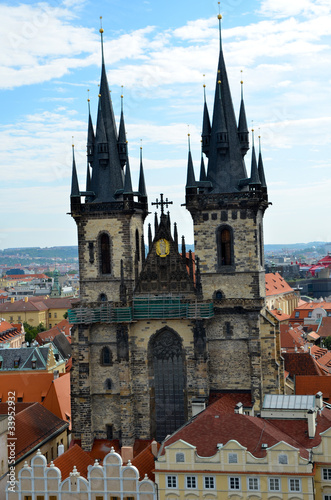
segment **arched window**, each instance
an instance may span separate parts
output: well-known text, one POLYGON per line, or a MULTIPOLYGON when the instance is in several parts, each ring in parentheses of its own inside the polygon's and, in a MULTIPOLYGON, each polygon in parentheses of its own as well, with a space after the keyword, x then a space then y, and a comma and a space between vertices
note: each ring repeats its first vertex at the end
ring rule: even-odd
POLYGON ((99 296, 99 301, 102 302, 107 302, 107 295, 105 293, 101 293, 99 296))
POLYGON ((234 261, 233 254, 233 234, 232 229, 228 226, 221 226, 217 231, 217 240, 218 262, 218 267, 229 266, 233 265, 234 261))
POLYGON ((100 270, 101 274, 110 274, 111 272, 111 265, 110 244, 110 238, 108 234, 104 233, 102 233, 99 238, 100 254, 100 270))
POLYGON ((112 382, 110 378, 108 378, 107 380, 106 378, 105 385, 105 389, 107 390, 111 390, 112 388, 112 382))
POLYGON ((101 352, 101 364, 104 365, 112 365, 112 354, 109 348, 104 346, 101 352))

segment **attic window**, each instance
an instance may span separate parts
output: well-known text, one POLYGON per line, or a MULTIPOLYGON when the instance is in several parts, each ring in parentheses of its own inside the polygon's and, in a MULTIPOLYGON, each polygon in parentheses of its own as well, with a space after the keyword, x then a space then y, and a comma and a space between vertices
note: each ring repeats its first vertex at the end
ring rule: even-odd
POLYGON ((32 369, 36 369, 36 360, 32 360, 32 369))
POLYGON ((185 457, 184 453, 176 453, 176 461, 177 463, 181 462, 185 462, 185 457))
POLYGON ((299 310, 298 312, 297 310, 295 313, 295 318, 299 318, 300 314, 299 310))
POLYGON ((14 360, 14 368, 18 368, 19 367, 20 357, 16 358, 14 360))
POLYGON ((311 318, 312 316, 312 311, 309 311, 308 314, 308 318, 311 318))
POLYGON ((229 453, 228 456, 228 462, 231 463, 238 463, 238 457, 237 453, 229 453))
POLYGON ((288 458, 286 454, 280 454, 278 457, 278 463, 281 464, 288 464, 288 458))

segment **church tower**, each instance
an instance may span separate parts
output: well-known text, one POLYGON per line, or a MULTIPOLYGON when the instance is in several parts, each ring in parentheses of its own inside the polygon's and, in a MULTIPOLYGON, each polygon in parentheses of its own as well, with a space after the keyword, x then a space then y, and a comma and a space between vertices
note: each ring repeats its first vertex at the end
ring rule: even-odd
POLYGON ((215 317, 206 324, 206 334, 208 341, 210 390, 250 390, 256 409, 260 407, 263 393, 276 393, 281 389, 282 371, 279 354, 279 344, 272 319, 265 309, 265 282, 263 236, 263 215, 269 205, 261 152, 257 163, 254 142, 254 130, 251 135, 253 140, 250 177, 247 175, 244 158, 249 148, 249 139, 242 87, 238 125, 235 116, 222 48, 221 23, 222 16, 219 15, 220 48, 215 90, 213 115, 211 124, 205 97, 203 117, 202 140, 202 150, 208 159, 207 173, 202 159, 200 178, 196 181, 192 164, 188 163, 186 191, 186 206, 193 218, 195 254, 199 256, 203 299, 213 301, 215 317))
POLYGON ((94 129, 89 108, 88 121, 86 190, 80 192, 73 149, 71 214, 77 224, 80 274, 80 300, 69 312, 69 321, 74 324, 72 331, 73 363, 71 389, 73 438, 79 440, 84 450, 91 450, 95 438, 119 439, 121 445, 131 446, 137 438, 162 440, 181 426, 194 414, 194 407, 207 403, 211 394, 237 391, 250 393, 255 409, 260 409, 263 393, 281 393, 283 376, 279 353, 279 339, 272 316, 265 308, 265 288, 263 242, 263 217, 268 201, 261 151, 257 162, 253 143, 250 177, 246 172, 244 157, 250 147, 243 96, 237 125, 221 45, 216 83, 213 115, 211 124, 206 99, 204 105, 200 178, 196 181, 189 142, 186 191, 186 207, 193 217, 195 252, 187 252, 184 237, 179 245, 176 223, 172 228, 168 208, 173 203, 162 195, 150 205, 156 208, 154 228, 148 227, 148 253, 145 257, 144 221, 148 213, 148 206, 141 149, 139 186, 136 192, 132 187, 122 99, 120 122, 117 130, 107 79, 102 43, 102 62, 97 121, 94 129), (209 159, 206 172, 203 154, 209 159))

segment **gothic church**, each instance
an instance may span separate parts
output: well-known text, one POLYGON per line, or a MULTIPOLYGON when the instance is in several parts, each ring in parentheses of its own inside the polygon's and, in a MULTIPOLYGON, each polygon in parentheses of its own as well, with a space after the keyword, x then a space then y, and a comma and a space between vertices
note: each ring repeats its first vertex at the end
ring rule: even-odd
POLYGON ((247 175, 244 158, 249 148, 249 137, 242 95, 238 123, 235 116, 223 54, 220 28, 220 48, 212 120, 205 100, 203 115, 202 150, 208 161, 207 170, 202 156, 199 180, 195 178, 191 153, 188 153, 186 193, 186 208, 192 216, 194 227, 194 254, 186 252, 184 239, 179 246, 176 223, 172 229, 168 209, 171 202, 162 197, 153 204, 161 211, 156 215, 153 231, 148 227, 148 253, 145 257, 144 221, 149 209, 142 157, 138 190, 134 191, 132 186, 123 110, 117 130, 108 84, 102 45, 102 66, 97 121, 94 129, 90 112, 88 122, 86 191, 80 191, 74 157, 71 194, 71 212, 78 230, 80 281, 80 301, 69 313, 69 320, 73 323, 72 420, 74 439, 80 439, 84 450, 90 450, 95 438, 118 438, 123 445, 132 445, 135 439, 156 438, 159 442, 188 420, 196 402, 208 402, 209 395, 224 391, 240 391, 249 393, 255 410, 259 410, 264 393, 283 393, 283 369, 280 358, 279 335, 272 317, 265 308, 265 282, 263 240, 263 215, 269 204, 261 152, 257 159, 253 143, 250 175, 247 175))

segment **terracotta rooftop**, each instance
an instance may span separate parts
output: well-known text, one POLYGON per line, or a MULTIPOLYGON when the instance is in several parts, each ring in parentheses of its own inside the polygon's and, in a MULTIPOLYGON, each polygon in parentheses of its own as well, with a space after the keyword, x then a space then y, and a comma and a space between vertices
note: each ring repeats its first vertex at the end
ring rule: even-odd
POLYGON ((69 423, 69 429, 71 429, 71 412, 70 389, 70 373, 66 373, 57 378, 52 380, 45 398, 42 405, 58 417, 69 423))
POLYGON ((284 366, 286 370, 290 373, 291 378, 297 375, 322 375, 323 373, 322 369, 318 366, 314 358, 309 353, 303 352, 297 352, 295 353, 283 353, 284 362, 284 366))
POLYGON ((270 312, 277 320, 281 322, 289 320, 290 316, 290 315, 283 313, 281 309, 272 309, 274 310, 270 310, 270 312))
POLYGON ((296 376, 295 383, 295 393, 299 395, 306 395, 315 394, 319 391, 323 393, 323 400, 330 401, 331 399, 331 377, 326 375, 321 376, 305 375, 307 376, 302 375, 300 376, 296 376))
POLYGON ((251 391, 241 392, 223 392, 211 391, 209 398, 209 405, 217 401, 217 406, 220 412, 221 411, 233 413, 236 405, 241 402, 245 408, 252 408, 253 406, 251 395, 251 391))
POLYGON ((10 312, 33 311, 45 311, 49 308, 39 299, 39 301, 37 302, 29 300, 27 301, 23 300, 19 300, 12 302, 7 302, 0 304, 0 315, 2 311, 3 312, 10 312))
POLYGON ((53 374, 44 372, 34 373, 22 373, 24 372, 10 373, 0 373, 0 397, 3 402, 7 401, 9 391, 15 392, 17 401, 17 397, 22 397, 24 402, 37 402, 41 403, 45 397, 53 381, 53 374))
POLYGON ((0 343, 2 342, 6 342, 14 337, 21 334, 21 328, 20 330, 14 325, 2 319, 1 321, 0 319, 0 343))
MULTIPOLYGON (((155 457, 152 452, 152 442, 146 448, 137 455, 135 457, 132 462, 133 466, 137 467, 140 475, 140 480, 144 479, 146 473, 150 480, 155 481, 155 477, 153 472, 152 472, 155 468, 155 457)), ((156 443, 157 452, 160 448, 160 444, 156 443)))
POLYGON ((195 417, 162 443, 161 454, 165 453, 164 448, 180 439, 196 447, 198 456, 210 457, 216 454, 218 449, 218 443, 226 444, 229 440, 236 440, 258 459, 266 456, 266 450, 261 447, 261 443, 267 443, 269 448, 282 440, 300 450, 301 457, 309 458, 308 449, 319 444, 321 439, 319 433, 331 427, 331 410, 324 409, 321 415, 317 415, 317 430, 315 438, 310 439, 307 433, 308 425, 306 420, 288 419, 284 420, 259 418, 246 415, 224 412, 219 411, 217 401, 195 417))
MULTIPOLYGON (((35 447, 40 446, 50 438, 62 432, 68 427, 67 423, 57 417, 51 412, 45 408, 39 403, 34 403, 26 407, 21 411, 16 412, 16 423, 15 428, 16 446, 15 450, 16 454, 16 461, 22 459, 32 451, 35 447)), ((0 414, 8 414, 8 407, 7 403, 0 403, 0 414)), ((16 407, 19 411, 19 405, 22 403, 16 403, 16 407)))
MULTIPOLYGON (((321 324, 318 328, 317 326, 317 332, 320 336, 321 337, 325 338, 329 336, 331 336, 331 317, 330 317, 326 316, 328 317, 323 317, 322 320, 321 324)), ((313 326, 316 328, 316 325, 313 326)))
POLYGON ((281 348, 290 351, 294 351, 295 348, 299 348, 303 347, 306 343, 302 336, 303 330, 301 326, 293 328, 286 324, 282 324, 280 327, 280 338, 281 348))
POLYGON ((89 465, 93 465, 94 461, 88 453, 82 450, 82 448, 76 444, 71 447, 64 453, 58 457, 53 461, 54 465, 61 470, 61 477, 62 481, 68 477, 73 470, 74 466, 75 466, 82 477, 87 478, 88 468, 89 465))
POLYGON ((294 292, 294 291, 287 283, 278 272, 274 273, 269 273, 265 274, 266 296, 279 295, 279 294, 290 293, 294 292))

